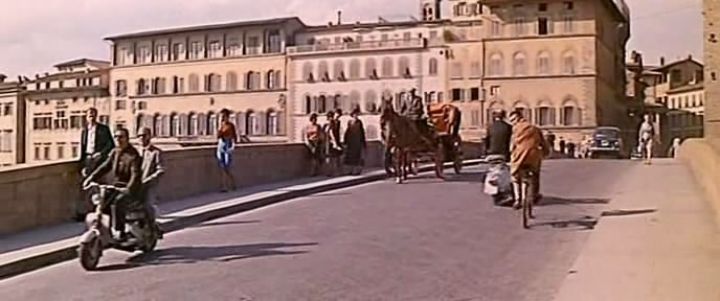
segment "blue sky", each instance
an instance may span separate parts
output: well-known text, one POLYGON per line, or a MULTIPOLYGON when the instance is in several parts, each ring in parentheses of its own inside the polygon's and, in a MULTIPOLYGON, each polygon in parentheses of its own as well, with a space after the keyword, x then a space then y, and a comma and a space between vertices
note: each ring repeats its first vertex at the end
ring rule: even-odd
MULTIPOLYGON (((265 0, 261 1, 245 0, 9 0, 3 0, 3 8, 0 12, 0 72, 12 76, 23 74, 28 76, 52 70, 52 65, 64 61, 82 57, 107 59, 109 55, 109 45, 101 39, 110 35, 141 30, 283 16, 300 16, 307 24, 323 24, 336 19, 336 10, 342 9, 345 21, 376 20, 379 15, 395 18, 406 18, 417 13, 418 7, 417 0, 265 0)), ((669 60, 685 57, 689 54, 701 59, 702 39, 701 0, 626 0, 631 7, 633 36, 627 50, 639 49, 646 57, 646 62, 656 63, 662 55, 669 60)))

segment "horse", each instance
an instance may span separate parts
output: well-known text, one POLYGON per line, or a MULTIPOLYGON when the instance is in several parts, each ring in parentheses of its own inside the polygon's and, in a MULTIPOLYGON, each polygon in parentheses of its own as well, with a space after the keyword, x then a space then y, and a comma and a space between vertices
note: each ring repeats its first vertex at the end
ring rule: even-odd
MULTIPOLYGON (((398 114, 394 109, 391 100, 385 100, 381 109, 381 123, 383 127, 385 146, 392 150, 395 160, 394 172, 396 179, 396 183, 401 184, 407 179, 408 173, 411 163, 410 158, 422 152, 429 152, 434 154, 435 172, 437 177, 444 180, 443 169, 443 160, 444 158, 442 146, 437 142, 428 143, 426 138, 421 137, 414 128, 413 121, 398 114)), ((434 136, 430 141, 437 141, 434 136)))

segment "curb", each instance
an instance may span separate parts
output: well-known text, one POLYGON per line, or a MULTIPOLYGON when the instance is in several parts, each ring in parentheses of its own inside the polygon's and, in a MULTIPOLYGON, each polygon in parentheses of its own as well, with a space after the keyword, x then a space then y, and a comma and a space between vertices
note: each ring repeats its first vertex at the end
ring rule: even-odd
MULTIPOLYGON (((255 200, 205 211, 189 216, 179 217, 160 224, 166 233, 178 231, 193 225, 220 218, 265 207, 271 205, 305 196, 359 185, 378 181, 388 178, 383 170, 382 173, 367 175, 344 181, 290 191, 271 196, 261 197, 255 200)), ((77 258, 77 245, 61 248, 0 265, 0 280, 2 280, 59 263, 77 258)), ((465 160, 463 166, 479 165, 485 162, 483 159, 465 160)), ((418 167, 418 171, 423 173, 435 170, 433 165, 424 165, 418 167)), ((452 167, 452 163, 446 163, 445 168, 452 167)))

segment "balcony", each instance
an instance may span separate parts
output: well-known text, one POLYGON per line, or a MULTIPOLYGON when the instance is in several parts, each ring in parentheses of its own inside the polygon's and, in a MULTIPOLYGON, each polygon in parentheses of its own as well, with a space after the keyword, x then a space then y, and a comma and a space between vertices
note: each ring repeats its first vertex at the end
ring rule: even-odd
POLYGON ((419 39, 402 40, 375 41, 355 42, 350 42, 335 44, 323 44, 303 45, 286 48, 289 56, 309 55, 350 52, 363 51, 372 50, 370 51, 383 50, 406 49, 418 49, 425 48, 427 44, 425 39, 419 39))

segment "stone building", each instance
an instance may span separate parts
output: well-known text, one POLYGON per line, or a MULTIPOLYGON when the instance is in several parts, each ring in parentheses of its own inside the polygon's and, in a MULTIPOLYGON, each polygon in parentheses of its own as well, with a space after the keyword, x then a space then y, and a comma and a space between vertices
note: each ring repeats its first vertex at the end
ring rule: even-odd
POLYGON ((94 106, 98 111, 98 121, 108 125, 112 109, 108 91, 109 81, 109 62, 89 59, 79 59, 55 65, 57 72, 51 74, 37 75, 35 79, 27 82, 27 90, 23 98, 27 111, 26 115, 27 127, 25 134, 26 138, 24 147, 27 155, 27 163, 32 163, 74 159, 79 158, 81 132, 86 123, 86 110, 94 106))
POLYGON ((0 167, 6 167, 18 164, 25 163, 25 152, 24 148, 25 132, 25 107, 21 97, 25 86, 19 81, 8 81, 6 75, 0 74, 0 167))

